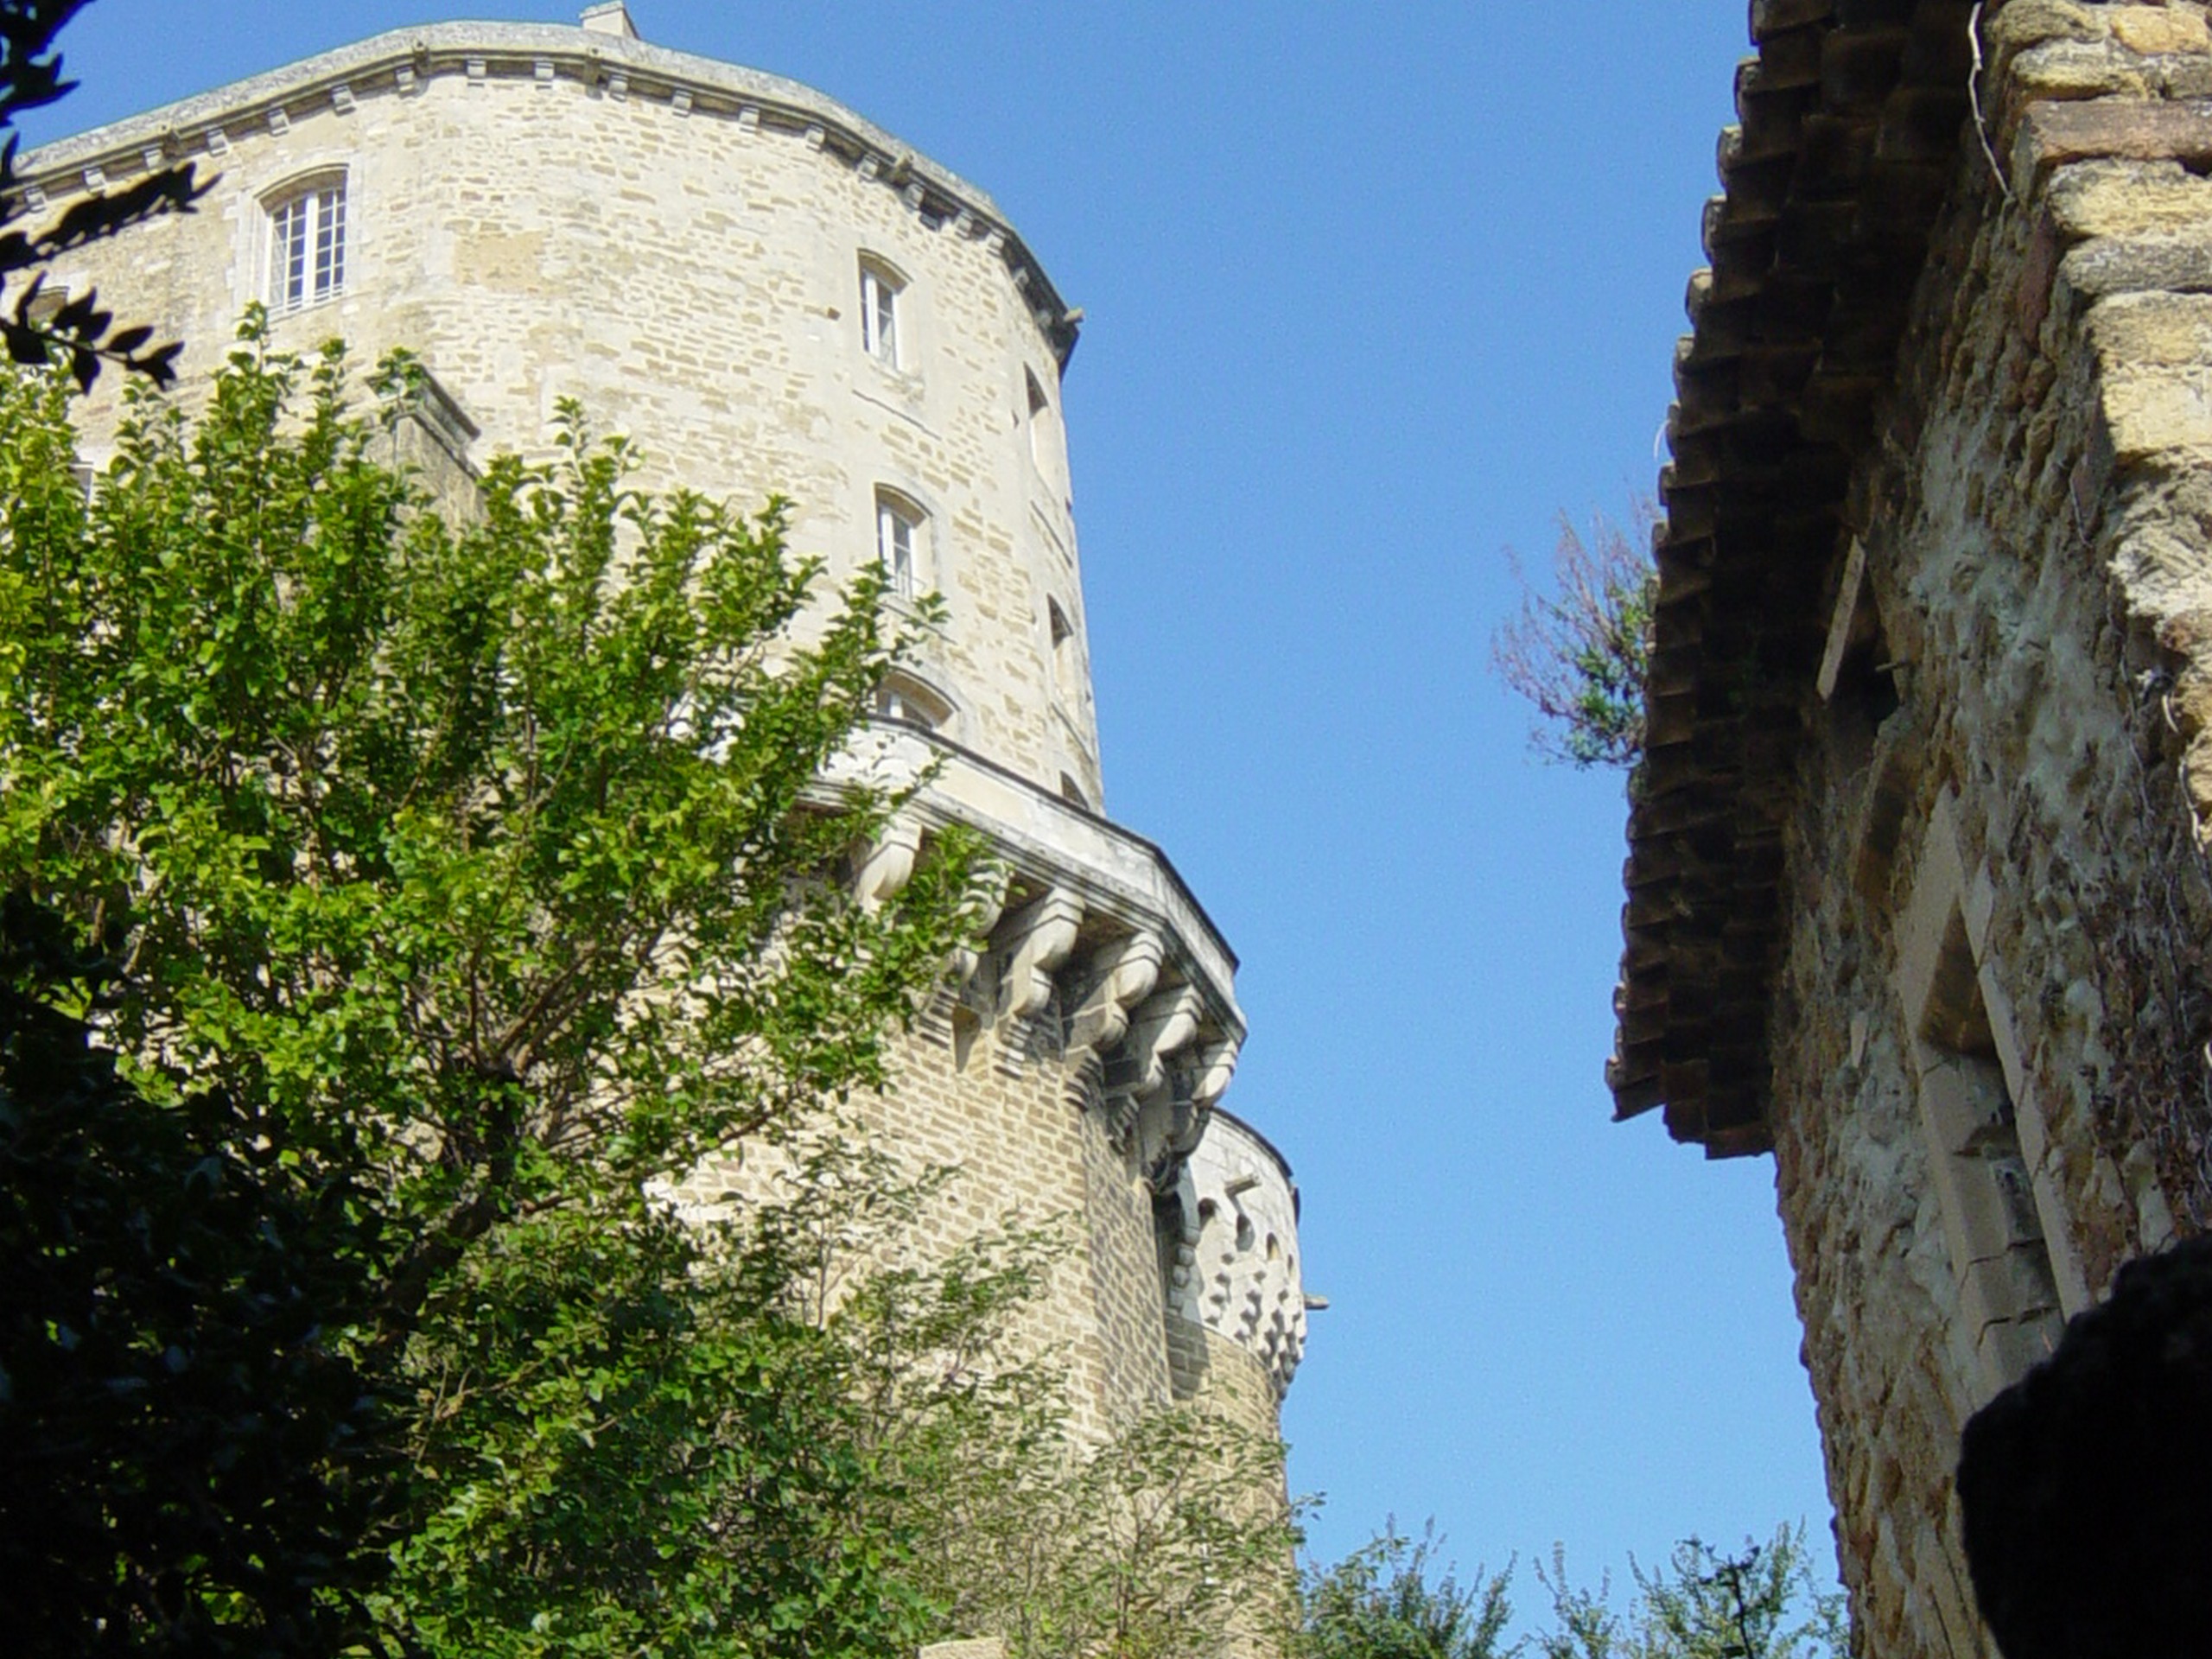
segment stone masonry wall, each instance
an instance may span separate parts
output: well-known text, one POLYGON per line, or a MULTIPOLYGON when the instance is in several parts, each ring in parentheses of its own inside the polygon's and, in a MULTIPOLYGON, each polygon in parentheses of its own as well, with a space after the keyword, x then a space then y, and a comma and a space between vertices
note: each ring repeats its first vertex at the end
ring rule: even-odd
MULTIPOLYGON (((498 449, 547 454, 556 401, 578 398, 599 430, 632 433, 645 448, 646 486, 685 486, 753 506, 774 491, 793 500, 793 547, 826 556, 834 579, 874 556, 874 491, 892 488, 926 511, 922 579, 944 593, 951 617, 917 666, 956 710, 947 734, 1052 788, 1068 775, 1095 808, 1102 797, 1053 344, 1040 330, 1000 233, 927 216, 873 162, 863 168, 812 134, 747 119, 735 104, 687 105, 585 79, 563 57, 540 79, 528 40, 585 40, 579 31, 474 26, 493 43, 467 72, 354 80, 341 110, 308 65, 268 78, 279 90, 228 100, 220 92, 140 121, 218 180, 198 210, 72 254, 54 275, 75 291, 88 284, 188 346, 180 369, 188 391, 220 359, 245 305, 264 294, 269 195, 321 169, 345 170, 347 277, 343 296, 276 321, 276 341, 302 352, 342 336, 364 369, 392 346, 413 349, 484 431, 477 459, 498 449), (897 370, 862 349, 859 283, 864 254, 904 276, 897 370), (1072 644, 1054 650, 1052 607, 1072 631, 1072 644)), ((715 65, 591 35, 594 51, 658 64, 715 65)), ((86 411, 93 454, 118 396, 111 380, 86 411)), ((32 156, 30 174, 56 155, 101 155, 99 133, 32 156)), ((48 191, 59 207, 82 172, 48 168, 48 191)), ((110 175, 139 165, 124 123, 110 175)))
POLYGON ((2212 118, 2190 99, 2212 92, 2212 40, 2203 5, 2095 6, 2015 0, 1989 19, 1982 97, 1993 169, 1974 134, 1921 289, 1876 455, 1854 478, 1848 515, 1859 544, 1836 590, 1834 692, 1813 708, 1789 849, 1789 937, 1775 1002, 1777 1179, 1838 1517, 1840 1556, 1868 1655, 1983 1655, 1959 1543, 1951 1476, 1964 1418, 2049 1348, 2062 1319, 2100 1294, 2120 1262, 2204 1221, 2211 1127, 2202 1054, 2212 1013, 2202 949, 2212 908, 2196 833, 2212 793, 2212 118))
MULTIPOLYGON (((54 276, 185 340, 181 395, 188 398, 228 349, 242 308, 264 294, 269 200, 298 181, 343 170, 346 214, 344 292, 274 321, 276 344, 304 352, 341 335, 363 368, 393 346, 415 351, 453 402, 407 429, 413 457, 456 473, 501 449, 546 455, 557 402, 578 399, 598 430, 631 434, 646 458, 639 482, 757 503, 773 490, 793 499, 792 546, 824 556, 833 581, 875 558, 875 492, 889 487, 927 512, 918 576, 945 595, 948 620, 920 649, 918 676, 952 706, 940 734, 1020 781, 961 763, 1025 832, 1049 836, 1067 783, 1096 810, 1102 795, 1065 453, 1056 405, 1073 325, 988 198, 805 87, 616 37, 532 25, 446 24, 371 41, 35 153, 25 163, 52 205, 182 152, 218 179, 199 209, 72 254, 54 276), (862 260, 901 278, 897 367, 866 350, 860 316, 862 260)), ((1099 1439, 1139 1408, 1172 1398, 1148 1159, 1161 1154, 1099 1098, 1099 1056, 1070 1045, 1081 995, 1094 1033, 1160 1102, 1218 1095, 1241 1037, 1226 951, 1154 849, 1123 839, 1107 849, 1173 898, 1168 914, 1123 913, 1072 845, 1003 844, 1024 893, 958 990, 987 1013, 965 1025, 931 1015, 902 1049, 891 1092, 859 1108, 899 1156, 962 1172, 924 1228, 925 1247, 947 1249, 1013 1212, 1030 1223, 1064 1217, 1076 1235, 1025 1335, 1065 1362, 1077 1431, 1099 1439), (1152 972, 1095 984, 1091 951, 1140 932, 1152 972), (1062 912, 1090 916, 1092 933, 1045 940, 1062 912)), ((111 378, 83 411, 88 450, 97 459, 119 407, 111 378)), ((699 1172, 683 1196, 701 1200, 724 1178, 699 1172)))

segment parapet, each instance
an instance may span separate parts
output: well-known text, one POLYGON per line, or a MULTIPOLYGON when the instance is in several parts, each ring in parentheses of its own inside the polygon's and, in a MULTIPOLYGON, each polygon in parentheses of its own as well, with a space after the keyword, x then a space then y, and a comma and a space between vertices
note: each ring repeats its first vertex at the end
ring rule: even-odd
POLYGON ((1180 1185, 1181 1236, 1176 1241, 1168 1291, 1170 1313, 1232 1342, 1259 1360, 1280 1400, 1303 1358, 1308 1302, 1302 1286, 1297 1225, 1300 1198, 1288 1166, 1272 1145, 1242 1120, 1217 1108, 1183 1170, 1180 1185))

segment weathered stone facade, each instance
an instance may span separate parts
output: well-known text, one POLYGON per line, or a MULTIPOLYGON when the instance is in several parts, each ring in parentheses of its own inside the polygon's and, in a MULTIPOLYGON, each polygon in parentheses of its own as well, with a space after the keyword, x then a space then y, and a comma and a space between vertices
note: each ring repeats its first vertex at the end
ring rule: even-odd
POLYGON ((1616 1093, 1623 1115, 1663 1104, 1673 1133, 1722 1156, 1771 1150, 1859 1643, 1873 1656, 1986 1654, 1959 1548, 1952 1474, 1964 1418, 2047 1351, 2063 1319, 2101 1295, 2120 1262, 2203 1225, 2212 1205, 2212 996, 2204 950, 2212 900, 2202 847, 2212 791, 2212 36, 2203 4, 1760 3, 1706 236, 1713 266, 1692 283, 1693 330, 1679 356, 1646 760, 1633 785, 1616 1093))
MULTIPOLYGON (((575 398, 599 430, 628 434, 645 457, 639 481, 750 502, 790 496, 793 546, 824 556, 833 582, 879 558, 947 607, 849 763, 855 774, 903 786, 937 769, 851 874, 863 903, 895 893, 931 836, 954 822, 985 831, 1011 874, 988 941, 923 1019, 873 1120, 895 1153, 963 1172, 926 1233, 943 1248, 1009 1212, 1075 1217, 1077 1236, 1030 1334, 1065 1358, 1079 1427, 1099 1435, 1146 1406, 1207 1391, 1205 1375, 1243 1365, 1246 1416, 1269 1430, 1294 1357, 1280 1319, 1169 1299, 1179 1244, 1205 1230, 1185 1167, 1231 1075, 1245 1027, 1234 995, 1235 958, 1159 849, 1105 819, 1059 393, 1078 321, 990 198, 810 88, 639 41, 620 5, 596 6, 581 28, 456 22, 392 33, 51 146, 23 160, 37 201, 54 207, 187 156, 219 178, 197 213, 154 221, 67 257, 49 279, 76 292, 94 284, 185 344, 184 395, 219 361, 247 303, 269 303, 277 345, 305 351, 337 334, 364 365, 395 346, 415 352, 435 380, 405 454, 435 477, 459 475, 492 450, 547 453, 557 402, 575 398), (1170 1360, 1197 1342, 1212 1371, 1170 1360), (287 224, 311 232, 291 265, 287 224)), ((119 406, 107 387, 84 410, 88 453, 98 460, 119 406)), ((1276 1223, 1294 1318, 1303 1337, 1292 1231, 1276 1223)), ((692 1201, 723 1177, 702 1170, 682 1191, 692 1201)))

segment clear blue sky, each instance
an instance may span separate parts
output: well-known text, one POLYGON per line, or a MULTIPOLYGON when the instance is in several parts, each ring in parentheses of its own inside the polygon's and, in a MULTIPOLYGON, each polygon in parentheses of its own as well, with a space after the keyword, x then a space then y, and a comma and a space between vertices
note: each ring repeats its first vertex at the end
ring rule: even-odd
MULTIPOLYGON (((1559 512, 1619 511, 1652 482, 1681 304, 1745 26, 1742 3, 1535 8, 1478 0, 1014 4, 1004 0, 632 0, 646 38, 814 84, 995 194, 1087 323, 1065 393, 1110 811, 1166 847, 1239 951, 1251 1038, 1228 1103, 1273 1136, 1299 1171, 1308 1287, 1330 1297, 1286 1411, 1294 1488, 1326 1492, 1313 1546, 1333 1557, 1383 1520, 1436 1517, 1463 1565, 1543 1554, 1559 1539, 1590 1577, 1694 1531, 1726 1541, 1803 1516, 1825 1560, 1827 1504, 1768 1160, 1708 1166, 1649 1119, 1616 1127, 1601 1078, 1618 955, 1624 807, 1619 784, 1528 760, 1522 713, 1489 676, 1486 641, 1514 598, 1503 550, 1547 555, 1559 512)), ((572 22, 562 1, 96 0, 63 41, 83 90, 29 125, 34 142, 115 118, 391 27, 461 15, 572 22)))

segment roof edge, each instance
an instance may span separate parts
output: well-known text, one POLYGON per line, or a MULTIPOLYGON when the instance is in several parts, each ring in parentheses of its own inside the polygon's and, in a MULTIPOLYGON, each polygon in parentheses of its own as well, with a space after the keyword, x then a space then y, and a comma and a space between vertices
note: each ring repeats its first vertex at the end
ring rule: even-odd
POLYGON ((917 211, 935 205, 943 219, 977 240, 1000 239, 1005 259, 1064 368, 1072 353, 1081 321, 990 194, 824 93, 780 76, 599 30, 560 24, 452 22, 394 29, 40 146, 18 156, 16 174, 35 201, 91 193, 131 175, 204 155, 219 159, 232 126, 282 123, 311 99, 347 108, 360 96, 411 92, 435 75, 505 79, 566 78, 607 95, 669 101, 679 114, 727 118, 801 135, 899 191, 917 211))

